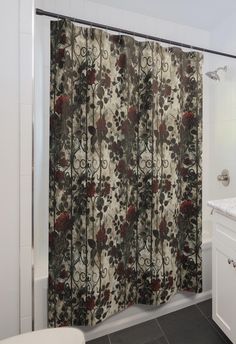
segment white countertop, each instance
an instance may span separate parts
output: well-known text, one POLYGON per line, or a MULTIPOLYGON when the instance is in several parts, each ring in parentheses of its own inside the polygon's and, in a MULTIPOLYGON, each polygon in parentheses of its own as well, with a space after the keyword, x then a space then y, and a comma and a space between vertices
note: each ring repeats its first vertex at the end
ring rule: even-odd
POLYGON ((226 216, 228 216, 235 219, 236 221, 236 197, 232 198, 224 199, 208 201, 207 205, 211 207, 215 210, 218 211, 222 214, 226 216))

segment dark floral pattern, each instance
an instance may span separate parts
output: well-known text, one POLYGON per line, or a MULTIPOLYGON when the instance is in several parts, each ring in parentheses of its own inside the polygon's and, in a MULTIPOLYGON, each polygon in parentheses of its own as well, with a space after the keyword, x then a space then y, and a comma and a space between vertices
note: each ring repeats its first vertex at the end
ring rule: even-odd
POLYGON ((49 327, 64 326, 93 325, 131 305, 139 303, 154 305, 162 304, 179 290, 201 292, 201 145, 202 101, 201 54, 194 52, 184 52, 177 48, 164 48, 154 42, 139 42, 130 37, 111 35, 104 31, 78 27, 67 21, 59 21, 51 23, 51 104, 50 127, 50 223, 49 244, 50 248, 49 267, 49 327))

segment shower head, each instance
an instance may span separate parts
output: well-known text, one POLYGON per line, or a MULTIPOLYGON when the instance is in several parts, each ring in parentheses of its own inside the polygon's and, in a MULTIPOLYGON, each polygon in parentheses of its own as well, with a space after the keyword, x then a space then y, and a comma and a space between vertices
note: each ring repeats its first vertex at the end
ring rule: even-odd
POLYGON ((227 70, 227 66, 223 66, 225 67, 220 67, 218 68, 214 71, 207 72, 206 75, 207 76, 211 79, 213 80, 220 81, 220 78, 218 73, 221 69, 222 70, 226 72, 227 70))

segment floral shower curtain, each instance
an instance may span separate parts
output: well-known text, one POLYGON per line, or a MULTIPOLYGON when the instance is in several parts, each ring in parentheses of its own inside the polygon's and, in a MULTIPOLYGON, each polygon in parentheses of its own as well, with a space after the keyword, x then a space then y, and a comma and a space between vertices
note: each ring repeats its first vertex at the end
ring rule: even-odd
POLYGON ((154 305, 164 303, 178 291, 201 292, 201 182, 202 96, 201 55, 196 52, 184 52, 178 48, 165 48, 152 41, 140 42, 131 37, 111 34, 97 29, 79 27, 68 21, 51 22, 51 79, 50 136, 50 225, 49 244, 50 248, 49 267, 49 326, 84 325, 93 325, 136 303, 154 305))

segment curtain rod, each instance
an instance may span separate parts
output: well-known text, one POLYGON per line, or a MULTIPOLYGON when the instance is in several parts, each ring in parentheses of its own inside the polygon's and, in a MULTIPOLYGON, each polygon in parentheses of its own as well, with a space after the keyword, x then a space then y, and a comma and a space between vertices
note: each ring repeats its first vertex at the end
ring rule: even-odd
POLYGON ((234 55, 214 50, 204 48, 174 41, 154 36, 140 33, 128 30, 115 27, 107 25, 89 21, 68 16, 51 12, 46 11, 38 8, 36 8, 36 14, 39 15, 50 17, 58 19, 65 19, 70 20, 74 22, 107 30, 121 33, 133 36, 135 36, 159 42, 166 43, 172 45, 199 51, 213 54, 227 57, 236 59, 236 55, 234 55))

